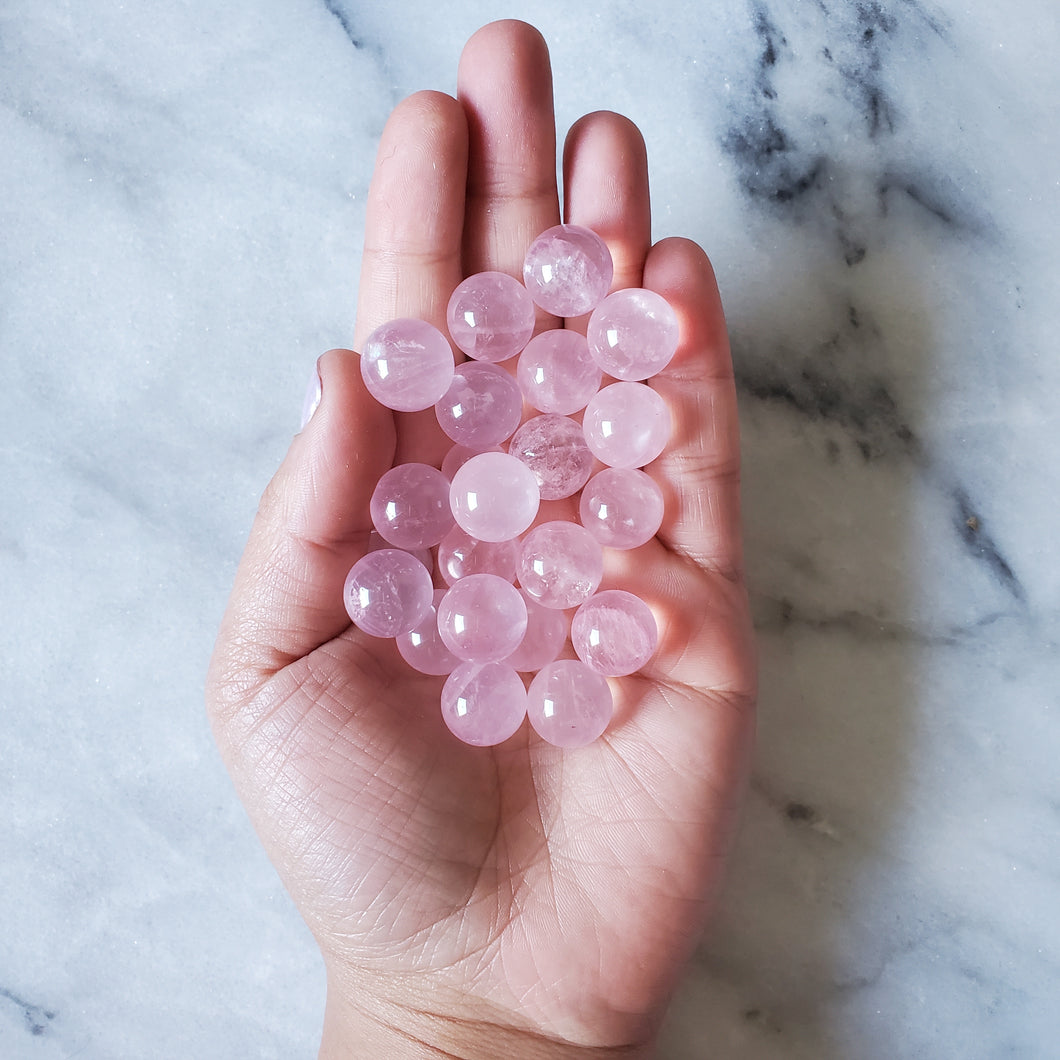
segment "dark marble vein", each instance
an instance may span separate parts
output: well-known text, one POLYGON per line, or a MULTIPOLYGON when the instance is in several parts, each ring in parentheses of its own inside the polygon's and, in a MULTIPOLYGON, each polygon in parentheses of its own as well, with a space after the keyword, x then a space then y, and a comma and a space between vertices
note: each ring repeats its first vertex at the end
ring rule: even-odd
POLYGON ((27 1002, 12 992, 0 986, 0 999, 8 1001, 21 1011, 22 1016, 29 1033, 35 1036, 44 1035, 48 1029, 50 1024, 57 1016, 56 1012, 27 1002))
POLYGON ((324 5, 327 10, 339 23, 348 39, 355 49, 360 50, 366 46, 362 37, 355 32, 352 21, 342 5, 335 0, 323 0, 324 5))
POLYGON ((1019 603, 1025 604, 1027 600, 1025 590, 1010 564, 1003 555, 993 538, 984 529, 973 504, 964 490, 959 486, 953 490, 953 500, 955 507, 954 523, 958 536, 971 556, 985 565, 1006 591, 1019 603))

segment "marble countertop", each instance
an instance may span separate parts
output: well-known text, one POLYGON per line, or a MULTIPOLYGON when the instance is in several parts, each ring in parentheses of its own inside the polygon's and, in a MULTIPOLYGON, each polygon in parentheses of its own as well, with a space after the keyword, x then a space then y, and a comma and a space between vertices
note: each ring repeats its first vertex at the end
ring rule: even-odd
MULTIPOLYGON (((1055 297, 1060 283, 1060 10, 1054 0, 904 0, 634 4, 613 0, 579 8, 549 0, 516 12, 542 29, 552 46, 560 133, 584 110, 625 111, 644 129, 652 161, 656 237, 686 233, 711 252, 727 305, 737 366, 745 449, 748 564, 761 650, 761 733, 745 824, 719 918, 675 1001, 660 1053, 664 1059, 1060 1057, 1060 479, 1055 297)), ((17 1058, 310 1057, 316 1048, 325 979, 316 950, 246 822, 211 742, 202 705, 203 671, 257 497, 296 429, 306 379, 319 352, 349 340, 366 190, 378 134, 393 103, 417 87, 451 88, 461 43, 482 22, 514 13, 497 5, 293 0, 133 4, 7 0, 0 11, 0 477, 0 597, 5 624, 0 659, 0 1056, 17 1058)))

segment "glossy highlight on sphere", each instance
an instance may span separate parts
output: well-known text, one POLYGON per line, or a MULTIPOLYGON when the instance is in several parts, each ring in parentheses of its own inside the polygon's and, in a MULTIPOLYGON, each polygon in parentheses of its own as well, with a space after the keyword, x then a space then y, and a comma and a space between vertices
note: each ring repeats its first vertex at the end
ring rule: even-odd
POLYGON ((582 747, 594 741, 605 731, 613 715, 613 699, 606 679, 578 660, 559 660, 541 669, 530 684, 527 700, 527 715, 534 730, 547 742, 562 748, 582 747))
POLYGON ((522 462, 532 471, 539 488, 541 500, 553 500, 573 496, 587 481, 592 471, 593 457, 580 425, 570 417, 552 414, 546 414, 532 418, 522 425, 510 440, 508 453, 522 462))
POLYGON ((438 606, 438 627, 443 642, 452 653, 465 661, 481 663, 501 661, 513 652, 525 635, 527 624, 527 610, 523 597, 511 583, 492 574, 476 574, 461 579, 448 590, 438 606))
POLYGON ((472 457, 458 469, 453 478, 450 490, 450 502, 457 524, 473 537, 483 541, 499 542, 515 538, 529 527, 537 513, 540 501, 540 489, 532 471, 517 458, 508 454, 489 452, 472 457))
POLYGON ((600 367, 592 357, 585 337, 575 330, 553 329, 542 332, 530 341, 520 356, 517 369, 518 383, 528 403, 541 412, 569 415, 582 409, 600 387, 602 375, 600 367))
POLYGON ((455 366, 452 351, 445 336, 427 322, 411 319, 399 319, 384 324, 371 333, 365 343, 360 359, 362 377, 367 388, 381 405, 396 411, 419 411, 432 407, 450 386, 455 366))
POLYGON ((511 435, 519 425, 522 411, 522 395, 517 383, 508 372, 496 365, 471 361, 456 367, 450 387, 435 405, 437 420, 448 437, 458 444, 481 452, 494 447, 511 435))
POLYGON ((587 228, 575 225, 559 225, 545 231, 529 246, 524 263, 524 282, 534 301, 548 312, 560 317, 578 317, 593 310, 606 296, 613 278, 613 262, 607 246, 599 236, 587 228))
POLYGON ((449 675, 462 661, 451 653, 441 639, 437 622, 437 608, 446 591, 438 588, 434 593, 432 604, 427 614, 419 624, 407 633, 397 636, 395 642, 401 657, 416 671, 433 676, 449 675))
POLYGON ((407 550, 428 548, 438 543, 454 524, 449 501, 449 482, 439 470, 423 463, 406 463, 392 468, 381 476, 370 500, 370 512, 373 524, 380 535, 393 546, 407 550))
POLYGON ((615 677, 628 675, 642 668, 651 658, 657 648, 658 634, 655 619, 647 605, 633 594, 620 590, 608 590, 595 595, 580 607, 572 621, 571 638, 575 651, 581 660, 598 674, 615 677))
POLYGON ((447 306, 447 323, 452 340, 462 351, 475 360, 494 363, 504 361, 520 352, 532 336, 535 320, 535 310, 532 298, 524 286, 511 276, 497 272, 484 272, 467 277, 454 291, 447 306))
POLYGON ((396 549, 382 549, 367 554, 353 566, 346 579, 343 592, 346 609, 353 623, 366 633, 379 637, 396 637, 413 629, 425 618, 431 607, 434 593, 431 577, 426 568, 407 552, 396 549))
POLYGON ((679 336, 679 327, 674 311, 662 296, 650 290, 631 288, 613 292, 597 307, 590 318, 587 331, 587 344, 592 356, 604 372, 620 380, 644 380, 656 374, 668 365, 676 352, 679 336))
POLYGON ((654 460, 661 454, 669 440, 671 429, 671 417, 664 400, 645 383, 621 381, 603 388, 588 403, 583 419, 583 430, 586 441, 593 454, 603 463, 613 467, 640 468, 654 460))
POLYGON ((638 547, 654 537, 661 525, 664 513, 664 498, 661 490, 655 481, 643 471, 627 468, 605 468, 590 479, 581 492, 579 503, 580 522, 605 546, 624 550, 638 547))
POLYGON ((518 569, 519 582, 525 592, 545 607, 564 609, 581 604, 595 592, 603 576, 603 554, 601 545, 586 529, 576 523, 556 520, 544 523, 532 530, 524 539, 518 569))
POLYGON ((518 731, 526 714, 527 694, 521 679, 512 667, 503 663, 464 663, 453 671, 443 688, 441 698, 441 712, 445 724, 458 739, 475 746, 493 746, 502 742, 518 731))

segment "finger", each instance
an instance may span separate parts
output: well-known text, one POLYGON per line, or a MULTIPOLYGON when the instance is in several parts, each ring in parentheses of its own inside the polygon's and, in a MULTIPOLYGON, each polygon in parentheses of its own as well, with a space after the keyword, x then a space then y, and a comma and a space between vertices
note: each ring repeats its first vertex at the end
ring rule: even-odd
POLYGON ((607 243, 616 266, 611 290, 641 286, 644 262, 650 246, 651 234, 650 202, 646 148, 639 129, 628 119, 612 112, 598 112, 584 116, 572 127, 566 139, 563 164, 565 194, 564 199, 565 222, 591 227, 607 243))
MULTIPOLYGON (((467 274, 487 270, 502 271, 521 279, 523 259, 530 242, 545 229, 560 223, 556 178, 556 137, 552 95, 552 76, 547 46, 539 31, 524 23, 508 19, 485 26, 470 38, 461 55, 458 74, 458 96, 468 116, 469 146, 464 263, 467 274)), ((540 326, 555 326, 554 318, 550 318, 540 326)))
POLYGON ((742 571, 739 498, 739 440, 735 385, 724 316, 713 269, 706 255, 694 242, 672 238, 658 243, 649 253, 644 268, 644 286, 661 293, 673 307, 681 327, 678 350, 670 364, 650 382, 666 401, 673 419, 672 439, 665 453, 650 468, 667 493, 665 517, 658 536, 671 550, 686 556, 702 567, 738 580, 742 571))
MULTIPOLYGON (((447 335, 445 316, 448 299, 461 278, 461 253, 467 159, 467 124, 461 105, 444 93, 420 92, 403 101, 393 112, 382 135, 367 202, 365 234, 354 343, 359 350, 372 330, 390 320, 407 317, 426 320, 447 335)), ((432 410, 398 416, 397 462, 421 461, 437 465, 451 443, 443 436, 432 410)))
POLYGON ((320 358, 321 401, 306 427, 294 440, 285 459, 263 495, 237 575, 211 666, 212 700, 234 710, 276 672, 343 632, 351 624, 343 603, 343 581, 351 566, 366 552, 370 529, 369 500, 378 478, 393 462, 395 431, 392 415, 376 403, 363 385, 356 353, 334 349, 320 358))

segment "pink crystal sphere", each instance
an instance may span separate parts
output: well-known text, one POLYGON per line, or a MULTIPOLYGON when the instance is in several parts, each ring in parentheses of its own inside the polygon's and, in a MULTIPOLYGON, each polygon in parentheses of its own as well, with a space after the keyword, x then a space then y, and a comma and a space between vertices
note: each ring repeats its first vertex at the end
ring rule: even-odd
POLYGON ((449 482, 439 470, 423 463, 406 463, 392 468, 381 476, 370 500, 370 512, 373 524, 380 535, 393 546, 404 549, 423 549, 436 545, 452 527, 454 522, 449 502, 449 482))
POLYGON ((601 238, 589 229, 575 225, 560 225, 544 231, 529 247, 524 263, 524 282, 534 301, 548 312, 560 317, 577 317, 589 312, 597 306, 607 294, 613 277, 613 262, 607 247, 601 238))
POLYGON ((475 360, 495 363, 508 359, 521 351, 532 335, 535 323, 535 309, 532 298, 524 286, 511 276, 497 272, 483 272, 469 277, 457 286, 450 299, 447 310, 447 323, 452 340, 462 351, 475 360))
POLYGON ((477 455, 462 465, 454 475, 450 490, 450 501, 457 524, 473 537, 485 541, 505 541, 516 537, 529 527, 537 513, 541 494, 536 479, 529 466, 510 454, 490 452, 477 455))
POLYGON ((576 331, 561 329, 555 329, 542 332, 531 340, 520 356, 517 371, 518 383, 528 403, 542 412, 568 415, 581 410, 600 387, 602 373, 599 366, 590 354, 586 338, 576 331))
POLYGON ((630 549, 640 546, 655 536, 661 524, 664 512, 664 498, 661 490, 652 478, 643 471, 627 468, 606 468, 590 479, 583 489, 580 498, 580 521, 603 545, 618 549, 630 549))
POLYGON ((647 385, 639 382, 620 381, 603 388, 588 403, 583 419, 584 437, 591 451, 602 462, 613 467, 639 468, 649 463, 661 454, 669 439, 671 428, 671 417, 663 399, 647 385))
POLYGON ((674 311, 662 296, 650 290, 631 288, 617 291, 607 297, 594 311, 588 323, 587 342, 592 356, 604 371, 617 379, 630 381, 647 379, 666 367, 676 352, 679 335, 678 323, 674 311))
POLYGON ((423 321, 410 319, 400 319, 384 324, 370 334, 361 353, 360 366, 365 385, 380 404, 397 411, 417 411, 429 408, 446 392, 453 377, 454 363, 452 351, 446 338, 433 326, 423 321))
POLYGON ((595 592, 603 576, 603 556, 601 544, 584 528, 575 522, 554 521, 540 524, 523 539, 518 571, 520 584, 526 593, 545 607, 562 609, 580 605, 595 592))
POLYGON ((513 433, 519 424, 522 412, 522 396, 518 384, 509 373, 496 365, 469 361, 456 368, 450 386, 435 406, 438 421, 444 432, 456 443, 481 452, 494 447, 513 433))
POLYGON ((434 593, 432 604, 425 618, 413 629, 396 637, 396 646, 403 659, 416 671, 430 675, 439 676, 450 674, 462 661, 452 654, 441 639, 437 622, 437 608, 446 591, 438 588, 434 593))
POLYGON ((519 646, 504 661, 519 672, 535 672, 556 659, 563 647, 567 637, 569 623, 563 610, 544 607, 524 592, 524 599, 527 609, 527 630, 519 646))
POLYGON ((449 588, 438 607, 438 624, 441 637, 447 648, 462 660, 480 663, 500 661, 512 653, 522 640, 527 628, 527 610, 522 595, 510 582, 491 574, 475 574, 462 579, 449 588))
POLYGON ((656 622, 648 606, 633 594, 619 590, 608 590, 595 595, 579 608, 572 621, 571 636, 573 646, 580 659, 593 670, 605 676, 624 676, 641 669, 655 653, 658 638, 656 622))
POLYGON ((573 496, 587 481, 592 471, 593 457, 580 425, 574 420, 566 416, 546 414, 531 419, 522 425, 512 438, 509 447, 509 454, 524 463, 532 472, 539 487, 541 500, 553 500, 573 496))
POLYGON ((588 745, 604 732, 613 714, 613 700, 606 679, 579 661, 562 659, 541 669, 530 684, 527 700, 527 715, 534 730, 547 742, 562 748, 574 748, 588 745))
POLYGON ((364 632, 376 637, 395 637, 416 627, 426 616, 432 605, 434 591, 428 571, 420 562, 406 552, 398 549, 384 549, 366 554, 350 571, 344 584, 344 602, 351 620, 364 632))
POLYGON ((438 570, 449 586, 472 574, 490 573, 512 583, 515 579, 520 545, 515 539, 498 542, 484 542, 473 538, 456 525, 441 541, 438 548, 438 570))
POLYGON ((476 746, 495 746, 515 734, 526 715, 527 695, 521 679, 511 666, 501 663, 474 664, 469 662, 461 665, 453 671, 442 690, 441 705, 443 720, 452 733, 463 742, 476 746))

